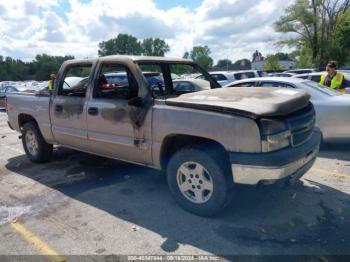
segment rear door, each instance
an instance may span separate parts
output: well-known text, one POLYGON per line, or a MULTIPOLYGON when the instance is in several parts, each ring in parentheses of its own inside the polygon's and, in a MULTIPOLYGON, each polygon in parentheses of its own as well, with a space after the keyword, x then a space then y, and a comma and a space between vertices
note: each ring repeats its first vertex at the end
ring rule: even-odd
POLYGON ((137 107, 129 105, 130 101, 138 97, 138 84, 134 76, 126 65, 115 62, 111 63, 104 62, 99 65, 94 77, 93 86, 93 92, 91 92, 87 110, 87 118, 88 138, 90 143, 91 151, 102 155, 127 161, 148 164, 152 164, 151 149, 151 124, 152 110, 148 110, 144 107, 137 107), (116 75, 119 77, 110 77, 116 75))
POLYGON ((72 64, 65 67, 64 72, 60 72, 56 88, 50 108, 50 113, 52 126, 52 130, 55 140, 60 144, 78 149, 85 150, 89 150, 89 144, 87 138, 86 113, 86 96, 90 81, 90 77, 92 69, 92 62, 83 62, 81 63, 72 64))

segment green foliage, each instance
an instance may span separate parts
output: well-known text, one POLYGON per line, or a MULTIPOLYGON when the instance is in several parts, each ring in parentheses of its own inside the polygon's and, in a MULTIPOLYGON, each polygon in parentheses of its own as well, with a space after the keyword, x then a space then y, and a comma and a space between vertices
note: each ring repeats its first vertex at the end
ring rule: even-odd
POLYGON ((100 56, 115 55, 119 54, 120 55, 134 55, 157 56, 163 56, 170 51, 170 46, 163 40, 158 38, 152 39, 154 38, 148 38, 141 41, 135 37, 131 35, 125 34, 117 34, 119 35, 115 38, 99 43, 99 47, 98 54, 100 56))
POLYGON ((330 48, 326 51, 328 51, 326 55, 326 56, 331 58, 334 60, 338 61, 339 64, 345 64, 350 62, 350 11, 348 11, 342 14, 341 14, 339 18, 339 22, 336 27, 332 38, 330 48))
POLYGON ((310 55, 313 66, 318 67, 324 67, 328 60, 338 60, 340 65, 349 61, 349 45, 350 17, 349 13, 350 1, 328 0, 297 0, 285 9, 285 14, 280 17, 275 23, 275 31, 288 34, 289 38, 279 42, 282 44, 286 44, 297 47, 304 56, 299 55, 300 60, 300 64, 309 64, 310 56, 304 57, 305 54, 310 55))
POLYGON ((203 67, 207 69, 208 69, 212 68, 213 64, 213 60, 210 56, 211 51, 210 50, 208 46, 194 46, 190 52, 185 52, 184 56, 182 57, 186 58, 190 58, 191 59, 203 67))
POLYGON ((312 68, 313 66, 312 56, 312 52, 309 48, 303 47, 302 48, 292 52, 290 55, 296 62, 295 66, 297 67, 295 68, 312 68))
POLYGON ((265 60, 264 70, 271 71, 281 70, 281 67, 279 63, 279 59, 278 56, 274 55, 267 55, 267 56, 265 60))
POLYGON ((215 68, 221 70, 230 70, 230 69, 232 66, 232 61, 229 59, 221 59, 223 60, 218 60, 217 64, 216 64, 215 68))
POLYGON ((232 69, 233 70, 247 70, 251 69, 251 61, 248 59, 239 59, 241 60, 237 60, 234 64, 233 62, 232 69))
POLYGON ((131 35, 125 34, 117 34, 119 35, 115 38, 99 43, 99 47, 98 54, 100 56, 115 55, 117 54, 122 55, 141 55, 142 51, 141 42, 135 37, 131 35))
POLYGON ((247 70, 251 69, 251 61, 248 59, 240 59, 233 63, 230 59, 221 59, 223 60, 218 60, 218 61, 214 68, 216 70, 247 70))
POLYGON ((166 53, 170 51, 170 47, 169 46, 164 40, 158 38, 152 39, 154 38, 148 38, 143 40, 141 45, 142 49, 142 54, 146 56, 164 56, 165 54, 166 53))
POLYGON ((55 73, 56 75, 58 71, 63 62, 67 60, 74 59, 74 57, 72 56, 63 56, 65 57, 57 56, 51 56, 44 54, 40 55, 37 55, 34 62, 35 71, 36 71, 35 75, 35 79, 38 80, 45 80, 49 79, 50 74, 55 73))
POLYGON ((288 61, 294 60, 290 57, 290 55, 286 53, 279 52, 274 55, 279 59, 277 60, 288 61))
POLYGON ((63 56, 65 57, 57 56, 51 56, 44 54, 40 55, 37 55, 34 61, 30 62, 24 62, 20 60, 16 60, 9 57, 6 57, 0 64, 0 81, 12 81, 35 80, 48 80, 51 73, 57 73, 60 67, 63 62, 69 59, 73 59, 73 56, 63 56))

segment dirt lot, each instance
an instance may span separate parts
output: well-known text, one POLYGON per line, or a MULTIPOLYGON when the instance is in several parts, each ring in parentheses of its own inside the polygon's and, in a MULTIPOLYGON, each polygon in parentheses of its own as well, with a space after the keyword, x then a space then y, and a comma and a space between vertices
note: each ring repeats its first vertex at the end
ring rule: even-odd
POLYGON ((346 144, 329 146, 322 150, 313 169, 303 177, 304 184, 289 189, 263 188, 240 188, 227 210, 216 218, 203 218, 187 213, 177 206, 171 197, 162 174, 153 170, 62 148, 56 148, 52 162, 40 165, 30 163, 24 154, 18 134, 8 128, 6 121, 7 117, 4 111, 0 113, 0 255, 7 255, 48 255, 56 254, 64 256, 75 255, 100 255, 106 256, 111 254, 138 255, 144 254, 161 255, 187 254, 196 255, 213 254, 227 259, 231 255, 279 255, 290 254, 313 255, 335 255, 350 254, 350 145, 346 144))

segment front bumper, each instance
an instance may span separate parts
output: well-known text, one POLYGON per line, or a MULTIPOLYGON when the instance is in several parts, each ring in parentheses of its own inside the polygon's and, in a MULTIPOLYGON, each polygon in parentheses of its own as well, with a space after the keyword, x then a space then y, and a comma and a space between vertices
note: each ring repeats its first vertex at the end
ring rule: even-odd
POLYGON ((315 129, 310 139, 305 143, 297 147, 291 147, 273 152, 267 153, 230 153, 230 158, 234 183, 254 185, 260 182, 272 182, 289 176, 293 176, 293 178, 299 178, 307 172, 312 166, 318 153, 321 139, 321 134, 319 129, 315 129))

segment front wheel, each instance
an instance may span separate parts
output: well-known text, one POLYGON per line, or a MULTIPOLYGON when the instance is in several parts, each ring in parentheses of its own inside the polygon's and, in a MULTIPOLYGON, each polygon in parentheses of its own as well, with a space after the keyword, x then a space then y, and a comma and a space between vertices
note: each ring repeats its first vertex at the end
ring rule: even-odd
POLYGON ((41 163, 49 161, 51 157, 53 149, 53 145, 46 143, 39 129, 36 124, 32 122, 25 123, 22 129, 22 144, 28 158, 33 162, 37 163, 41 163))
POLYGON ((184 148, 174 154, 170 160, 167 170, 167 179, 170 191, 178 204, 188 211, 201 216, 213 216, 223 209, 229 202, 231 193, 230 191, 232 183, 225 173, 227 170, 226 165, 223 161, 214 159, 215 157, 205 152, 204 150, 192 148, 184 148))

